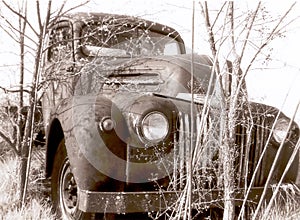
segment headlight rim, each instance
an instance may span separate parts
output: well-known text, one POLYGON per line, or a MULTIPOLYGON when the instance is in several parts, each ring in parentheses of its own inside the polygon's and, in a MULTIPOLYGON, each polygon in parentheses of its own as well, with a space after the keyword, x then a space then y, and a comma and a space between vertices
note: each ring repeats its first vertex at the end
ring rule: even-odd
POLYGON ((171 127, 169 119, 164 113, 160 111, 154 110, 155 111, 150 111, 143 115, 140 119, 138 129, 138 135, 140 139, 143 143, 153 145, 158 144, 162 142, 167 139, 170 133, 170 127, 171 127), (146 136, 144 126, 145 120, 151 116, 151 115, 155 115, 153 114, 158 114, 163 117, 166 123, 167 128, 165 130, 164 135, 161 135, 161 137, 156 139, 151 139, 146 136))
POLYGON ((290 124, 290 121, 288 119, 284 118, 280 117, 282 118, 278 118, 276 122, 275 120, 275 125, 272 132, 272 136, 274 140, 278 143, 286 142, 291 134, 290 129, 288 129, 290 124), (279 128, 282 126, 284 126, 283 128, 279 128), (283 134, 280 134, 281 133, 283 134))

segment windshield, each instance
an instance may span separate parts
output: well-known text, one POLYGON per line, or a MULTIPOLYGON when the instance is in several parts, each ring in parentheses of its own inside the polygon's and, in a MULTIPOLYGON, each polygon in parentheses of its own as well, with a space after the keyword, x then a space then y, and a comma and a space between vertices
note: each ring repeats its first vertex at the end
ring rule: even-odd
POLYGON ((114 56, 123 57, 142 56, 176 55, 181 54, 179 44, 175 39, 165 35, 155 32, 149 30, 145 30, 139 27, 135 27, 127 24, 119 25, 115 24, 111 25, 95 24, 90 24, 83 27, 81 35, 81 42, 83 53, 88 56, 114 56))

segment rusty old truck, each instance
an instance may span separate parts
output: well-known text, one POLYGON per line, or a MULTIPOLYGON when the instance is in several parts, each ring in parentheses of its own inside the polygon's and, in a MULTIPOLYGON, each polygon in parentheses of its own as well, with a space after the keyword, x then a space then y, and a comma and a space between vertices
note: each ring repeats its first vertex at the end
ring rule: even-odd
MULTIPOLYGON (((219 83, 213 70, 213 60, 207 55, 187 54, 184 42, 179 33, 171 27, 135 17, 100 13, 75 13, 63 16, 51 22, 47 31, 42 75, 44 86, 42 101, 43 116, 46 136, 46 176, 51 182, 51 195, 53 207, 59 218, 67 219, 118 218, 125 219, 127 215, 138 219, 164 212, 165 218, 173 214, 184 197, 188 185, 190 188, 193 210, 206 210, 210 207, 218 207, 221 211, 223 202, 220 167, 218 160, 219 154, 218 137, 220 128, 219 83)), ((240 116, 237 120, 235 140, 235 197, 237 201, 247 200, 252 203, 257 202, 266 184, 278 183, 284 172, 283 183, 295 182, 298 174, 299 156, 297 152, 286 173, 285 168, 294 150, 299 137, 299 130, 297 124, 273 106, 250 102, 248 110, 240 110, 240 116), (271 166, 275 160, 274 170, 271 166)), ((200 215, 210 215, 204 212, 200 215)))

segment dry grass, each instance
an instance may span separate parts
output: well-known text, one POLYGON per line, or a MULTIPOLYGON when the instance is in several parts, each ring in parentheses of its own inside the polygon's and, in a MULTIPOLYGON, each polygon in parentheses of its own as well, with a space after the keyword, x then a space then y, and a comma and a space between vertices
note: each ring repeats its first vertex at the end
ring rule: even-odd
POLYGON ((15 156, 9 155, 11 156, 0 157, 0 215, 0 219, 8 219, 12 220, 27 219, 33 220, 50 219, 48 220, 55 219, 51 213, 51 208, 48 201, 49 201, 45 195, 43 195, 43 192, 39 191, 35 183, 34 179, 40 178, 36 171, 40 167, 33 167, 38 164, 33 164, 32 172, 36 174, 32 174, 29 182, 28 191, 26 204, 23 210, 19 208, 19 176, 20 176, 18 172, 19 162, 18 158, 15 156))
POLYGON ((264 213, 264 210, 262 211, 262 215, 261 219, 268 220, 299 220, 300 218, 300 191, 299 187, 291 184, 289 184, 281 187, 280 192, 277 196, 274 203, 271 207, 271 211, 268 213, 264 213))
MULTIPOLYGON (((6 156, 0 156, 0 219, 19 220, 19 219, 38 220, 50 220, 55 219, 51 213, 51 208, 48 197, 44 193, 37 181, 42 175, 43 168, 38 160, 33 160, 31 167, 31 172, 28 189, 27 200, 26 207, 22 210, 18 208, 19 200, 18 192, 19 190, 19 175, 18 171, 19 163, 18 158, 9 152, 6 156)), ((259 219, 276 220, 296 220, 300 219, 300 189, 293 185, 289 185, 282 187, 281 191, 288 196, 278 196, 271 209, 271 212, 266 215, 267 217, 259 219)), ((265 213, 263 209, 261 213, 265 213)))

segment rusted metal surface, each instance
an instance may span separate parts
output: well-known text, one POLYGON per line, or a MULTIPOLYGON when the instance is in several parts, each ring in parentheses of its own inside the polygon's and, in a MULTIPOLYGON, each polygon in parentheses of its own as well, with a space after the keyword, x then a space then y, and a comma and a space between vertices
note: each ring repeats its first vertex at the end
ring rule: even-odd
MULTIPOLYGON (((176 202, 180 199, 183 194, 181 191, 171 191, 161 192, 157 191, 139 192, 95 192, 83 190, 79 190, 79 208, 86 212, 115 213, 121 214, 123 213, 146 212, 154 212, 166 210, 174 208, 176 202)), ((217 206, 219 207, 223 205, 222 194, 222 190, 202 190, 202 191, 193 193, 192 198, 198 205, 202 203, 211 206, 217 206)), ((263 188, 264 187, 255 187, 250 192, 247 201, 250 204, 255 204, 259 201, 263 188)), ((241 205, 244 197, 244 189, 236 189, 236 205, 241 205)), ((265 199, 269 199, 272 194, 272 189, 268 188, 265 199)))

